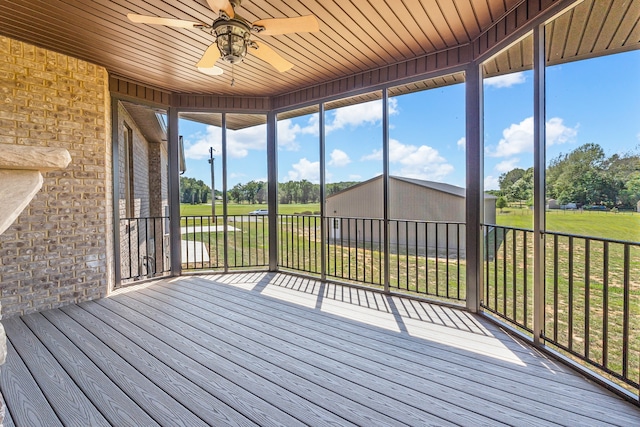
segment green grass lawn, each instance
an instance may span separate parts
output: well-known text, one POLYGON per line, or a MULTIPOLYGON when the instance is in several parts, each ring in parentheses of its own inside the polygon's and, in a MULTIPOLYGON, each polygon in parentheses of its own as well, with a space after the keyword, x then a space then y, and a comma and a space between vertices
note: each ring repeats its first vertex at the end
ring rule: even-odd
MULTIPOLYGON (((305 212, 317 212, 321 209, 319 203, 312 203, 310 204, 280 204, 278 207, 278 214, 293 214, 305 212)), ((210 216, 212 211, 211 204, 198 204, 200 205, 180 204, 180 212, 181 216, 210 216)), ((228 203, 228 215, 245 215, 254 210, 268 208, 267 204, 246 204, 228 203)), ((223 212, 223 208, 222 204, 219 200, 216 206, 216 216, 221 216, 223 212)))
MULTIPOLYGON (((620 240, 640 242, 640 213, 632 212, 622 212, 618 213, 591 211, 570 211, 552 210, 546 212, 546 230, 577 235, 590 236, 620 240)), ((502 212, 498 210, 496 220, 498 225, 518 228, 533 229, 533 213, 530 209, 506 208, 502 212)))
MULTIPOLYGON (((640 247, 629 245, 629 266, 625 274, 624 257, 625 244, 611 242, 606 248, 607 258, 604 243, 599 240, 547 235, 545 242, 545 337, 599 364, 604 364, 618 374, 623 373, 623 329, 625 276, 628 275, 629 345, 628 376, 633 380, 640 376, 640 342, 635 331, 640 331, 640 247), (588 329, 589 340, 584 339, 588 329)), ((495 259, 489 259, 485 264, 485 305, 521 326, 532 327, 533 274, 533 233, 506 229, 506 234, 500 239, 495 259), (523 234, 527 234, 526 246, 523 234)), ((629 242, 640 242, 640 214, 632 212, 547 211, 546 216, 546 230, 569 234, 605 238, 629 242)), ((531 210, 507 208, 497 216, 498 225, 532 230, 533 219, 531 210)))

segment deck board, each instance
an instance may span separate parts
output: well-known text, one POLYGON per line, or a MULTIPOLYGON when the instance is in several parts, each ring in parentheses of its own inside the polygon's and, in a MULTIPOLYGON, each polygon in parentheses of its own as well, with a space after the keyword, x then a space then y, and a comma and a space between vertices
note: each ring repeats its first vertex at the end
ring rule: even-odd
POLYGON ((14 317, 3 322, 7 335, 37 383, 62 424, 66 426, 109 426, 110 424, 97 407, 95 407, 80 388, 47 349, 37 338, 24 322, 23 319, 14 317))
MULTIPOLYGON (((299 363, 295 358, 243 336, 234 334, 217 325, 213 325, 205 318, 194 316, 179 307, 173 311, 169 307, 159 304, 148 298, 146 301, 156 310, 149 313, 158 316, 174 316, 182 322, 179 326, 169 326, 184 330, 185 337, 188 333, 186 328, 190 327, 191 336, 194 341, 207 342, 207 347, 217 350, 223 349, 229 352, 226 357, 234 358, 257 375, 267 373, 270 381, 275 381, 280 387, 289 388, 295 385, 304 398, 321 406, 354 424, 363 425, 389 425, 399 422, 388 416, 361 403, 367 397, 362 395, 363 390, 358 390, 333 375, 329 375, 307 364, 299 363), (346 387, 355 394, 345 399, 344 391, 341 387, 346 387)), ((139 296, 135 295, 136 301, 130 305, 140 310, 139 296)), ((191 307, 191 312, 196 310, 191 307)))
MULTIPOLYGON (((286 311, 283 307, 276 310, 268 305, 262 308, 248 303, 246 298, 229 298, 231 291, 221 295, 210 290, 202 290, 195 294, 210 309, 215 306, 213 298, 224 298, 227 303, 223 306, 232 307, 238 310, 233 322, 241 321, 243 317, 254 316, 256 321, 263 319, 259 327, 277 330, 282 338, 284 330, 295 331, 297 337, 290 340, 300 343, 301 337, 308 336, 307 347, 331 358, 336 358, 335 346, 341 347, 344 351, 339 365, 353 365, 362 358, 359 368, 363 370, 375 365, 375 371, 370 373, 404 384, 410 384, 409 388, 421 393, 423 397, 437 397, 445 401, 449 410, 457 403, 466 402, 464 407, 480 412, 494 409, 494 415, 500 413, 503 406, 543 418, 552 422, 559 416, 566 416, 582 424, 591 420, 578 413, 573 413, 562 406, 568 403, 572 408, 580 403, 579 399, 568 399, 556 391, 558 384, 550 391, 538 386, 537 375, 515 381, 509 375, 502 381, 496 383, 495 376, 479 376, 475 379, 473 373, 479 358, 473 357, 461 363, 450 363, 443 358, 435 369, 424 363, 424 357, 407 358, 405 353, 398 354, 399 342, 389 342, 379 350, 375 344, 355 333, 346 335, 344 329, 334 335, 335 325, 326 324, 319 328, 304 317, 286 317, 277 322, 273 320, 286 311), (530 402, 513 400, 514 394, 538 401, 539 407, 532 406, 530 402), (479 398, 484 396, 485 400, 477 402, 467 399, 470 392, 479 398), (549 398, 560 399, 560 403, 548 402, 549 398), (424 381, 421 385, 418 380, 421 376, 424 381), (485 396, 488 389, 492 395, 485 396), (416 366, 420 367, 419 371, 414 370, 416 366)), ((613 416, 605 410, 597 411, 601 421, 607 421, 613 416)), ((188 283, 180 289, 182 295, 190 294, 194 288, 188 283)), ((183 297, 171 290, 170 298, 183 297)), ((188 303, 197 305, 198 301, 190 299, 188 303)), ((518 421, 507 419, 503 422, 513 423, 518 421)), ((154 292, 162 288, 171 289, 167 287, 155 287, 154 292)), ((513 376, 521 376, 523 372, 516 372, 513 376)), ((568 373, 568 377, 574 377, 574 373, 568 373)))
POLYGON ((22 360, 17 353, 10 340, 7 340, 7 357, 6 362, 0 370, 0 382, 2 386, 2 392, 6 405, 5 426, 13 424, 13 417, 20 420, 25 425, 36 427, 43 426, 62 426, 62 424, 31 374, 22 360))
POLYGON ((97 337, 91 334, 81 325, 60 310, 52 310, 42 313, 45 318, 65 333, 75 345, 83 351, 104 372, 109 376, 110 380, 128 394, 134 402, 147 412, 158 423, 162 425, 179 425, 190 426, 206 425, 187 408, 178 402, 150 379, 145 376, 107 345, 97 337))
POLYGON ((73 380, 83 391, 95 406, 99 408, 102 414, 112 425, 137 425, 151 426, 158 425, 153 419, 136 404, 118 387, 81 351, 62 333, 50 323, 44 320, 41 314, 34 314, 23 317, 24 322, 52 354, 73 380))
POLYGON ((122 289, 108 298, 3 321, 8 334, 8 360, 0 372, 0 388, 6 399, 9 417, 5 425, 27 426, 50 425, 268 425, 272 426, 319 425, 640 425, 640 410, 504 332, 485 319, 457 309, 284 274, 250 273, 173 278, 122 289))
POLYGON ((3 427, 15 427, 15 424, 14 424, 10 414, 8 411, 5 411, 5 415, 2 424, 3 427))
POLYGON ((138 371, 151 380, 174 399, 189 409, 200 421, 194 419, 184 425, 213 425, 244 426, 255 425, 243 416, 216 399, 204 389, 185 378, 183 373, 171 366, 166 365, 147 349, 137 344, 99 318, 78 306, 69 306, 62 309, 62 311, 84 326, 90 332, 106 343, 138 371))
MULTIPOLYGON (((103 304, 82 304, 83 308, 120 330, 129 338, 138 343, 144 343, 146 349, 150 351, 160 360, 168 364, 173 363, 178 364, 185 373, 185 377, 198 385, 219 399, 223 401, 235 411, 246 414, 251 420, 261 425, 292 425, 302 422, 281 411, 277 406, 266 404, 264 400, 257 398, 251 391, 263 386, 263 382, 254 379, 248 375, 240 376, 237 368, 230 372, 230 376, 246 386, 246 390, 218 374, 215 370, 221 370, 221 361, 213 354, 208 355, 208 359, 196 361, 193 352, 189 351, 184 353, 179 350, 193 347, 194 342, 188 342, 180 335, 165 328, 159 328, 157 324, 148 317, 141 315, 134 315, 135 311, 113 301, 104 301, 103 304), (161 335, 162 341, 158 340, 161 335)), ((262 392, 266 396, 274 395, 281 399, 287 398, 273 388, 267 388, 262 392)))

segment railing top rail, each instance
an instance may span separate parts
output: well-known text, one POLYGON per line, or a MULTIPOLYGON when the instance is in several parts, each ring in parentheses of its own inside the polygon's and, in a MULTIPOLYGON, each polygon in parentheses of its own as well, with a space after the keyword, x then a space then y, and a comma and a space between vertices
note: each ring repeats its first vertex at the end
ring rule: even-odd
POLYGON ((158 216, 148 217, 144 216, 146 217, 128 217, 118 219, 121 221, 127 220, 129 221, 136 220, 140 220, 163 219, 169 219, 169 217, 167 216, 158 216))
POLYGON ((407 219, 393 218, 388 219, 391 221, 406 222, 424 223, 431 224, 441 224, 460 225, 464 225, 467 223, 458 221, 432 220, 421 220, 407 219))
POLYGON ((500 225, 496 224, 484 224, 483 222, 482 226, 488 227, 492 227, 508 229, 518 231, 532 232, 534 231, 533 229, 521 228, 509 226, 500 225))
POLYGON ((556 235, 566 237, 570 237, 588 240, 612 243, 623 244, 627 244, 633 246, 640 246, 640 242, 629 241, 598 237, 596 236, 589 236, 573 234, 559 232, 553 231, 543 231, 543 234, 556 235))
MULTIPOLYGON (((389 221, 406 222, 424 223, 431 224, 451 224, 464 225, 465 222, 454 221, 432 220, 420 220, 410 219, 394 218, 390 218, 389 221)), ((327 219, 334 219, 357 220, 368 220, 383 221, 383 218, 361 217, 336 216, 335 216, 326 216, 327 219)))
MULTIPOLYGON (((551 231, 547 230, 542 232, 542 234, 553 235, 564 237, 569 237, 594 241, 613 243, 620 244, 627 244, 632 246, 636 246, 640 247, 640 242, 620 240, 601 237, 595 236, 591 236, 575 234, 568 233, 557 231, 551 231)), ((533 232, 534 230, 530 229, 513 227, 509 226, 505 226, 494 224, 481 224, 484 226, 501 228, 519 231, 533 232)))

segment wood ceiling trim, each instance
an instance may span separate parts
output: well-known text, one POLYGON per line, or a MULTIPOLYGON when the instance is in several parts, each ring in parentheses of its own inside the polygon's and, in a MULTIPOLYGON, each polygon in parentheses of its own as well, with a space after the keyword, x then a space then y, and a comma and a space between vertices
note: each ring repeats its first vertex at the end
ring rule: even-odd
POLYGON ((471 49, 469 45, 465 45, 453 49, 428 55, 400 63, 336 80, 272 98, 272 108, 279 109, 311 102, 355 91, 360 91, 369 88, 373 89, 379 86, 432 73, 466 65, 471 59, 471 49))
POLYGON ((183 109, 195 110, 199 109, 233 111, 257 111, 266 112, 270 110, 270 99, 267 97, 250 97, 228 96, 195 95, 187 94, 176 94, 172 102, 172 106, 183 109))
POLYGON ((109 89, 112 95, 116 95, 121 98, 133 99, 146 101, 161 106, 166 107, 170 106, 171 100, 171 93, 125 80, 113 75, 109 75, 109 89))
POLYGON ((554 13, 558 13, 563 9, 569 7, 573 4, 578 3, 583 0, 543 0, 535 1, 521 0, 518 4, 501 17, 496 23, 482 33, 472 42, 474 57, 475 60, 484 60, 495 54, 510 40, 516 40, 524 35, 532 29, 534 25, 541 24, 554 13))

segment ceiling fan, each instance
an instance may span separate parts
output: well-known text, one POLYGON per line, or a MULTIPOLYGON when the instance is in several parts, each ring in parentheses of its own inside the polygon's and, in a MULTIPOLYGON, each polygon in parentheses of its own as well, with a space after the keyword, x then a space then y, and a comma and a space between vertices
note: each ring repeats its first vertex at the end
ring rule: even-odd
POLYGON ((208 5, 218 16, 210 25, 206 23, 141 15, 131 13, 127 14, 128 19, 135 23, 162 25, 189 29, 194 28, 202 30, 215 37, 215 41, 205 51, 200 60, 196 65, 199 71, 211 75, 220 75, 224 71, 214 64, 220 59, 231 64, 236 64, 243 61, 248 52, 263 60, 271 65, 280 72, 286 72, 294 66, 270 47, 262 42, 251 39, 251 33, 262 35, 276 35, 300 32, 310 32, 319 31, 319 24, 317 18, 313 15, 309 15, 292 18, 261 19, 252 23, 237 14, 234 9, 241 5, 242 0, 207 0, 208 5))

